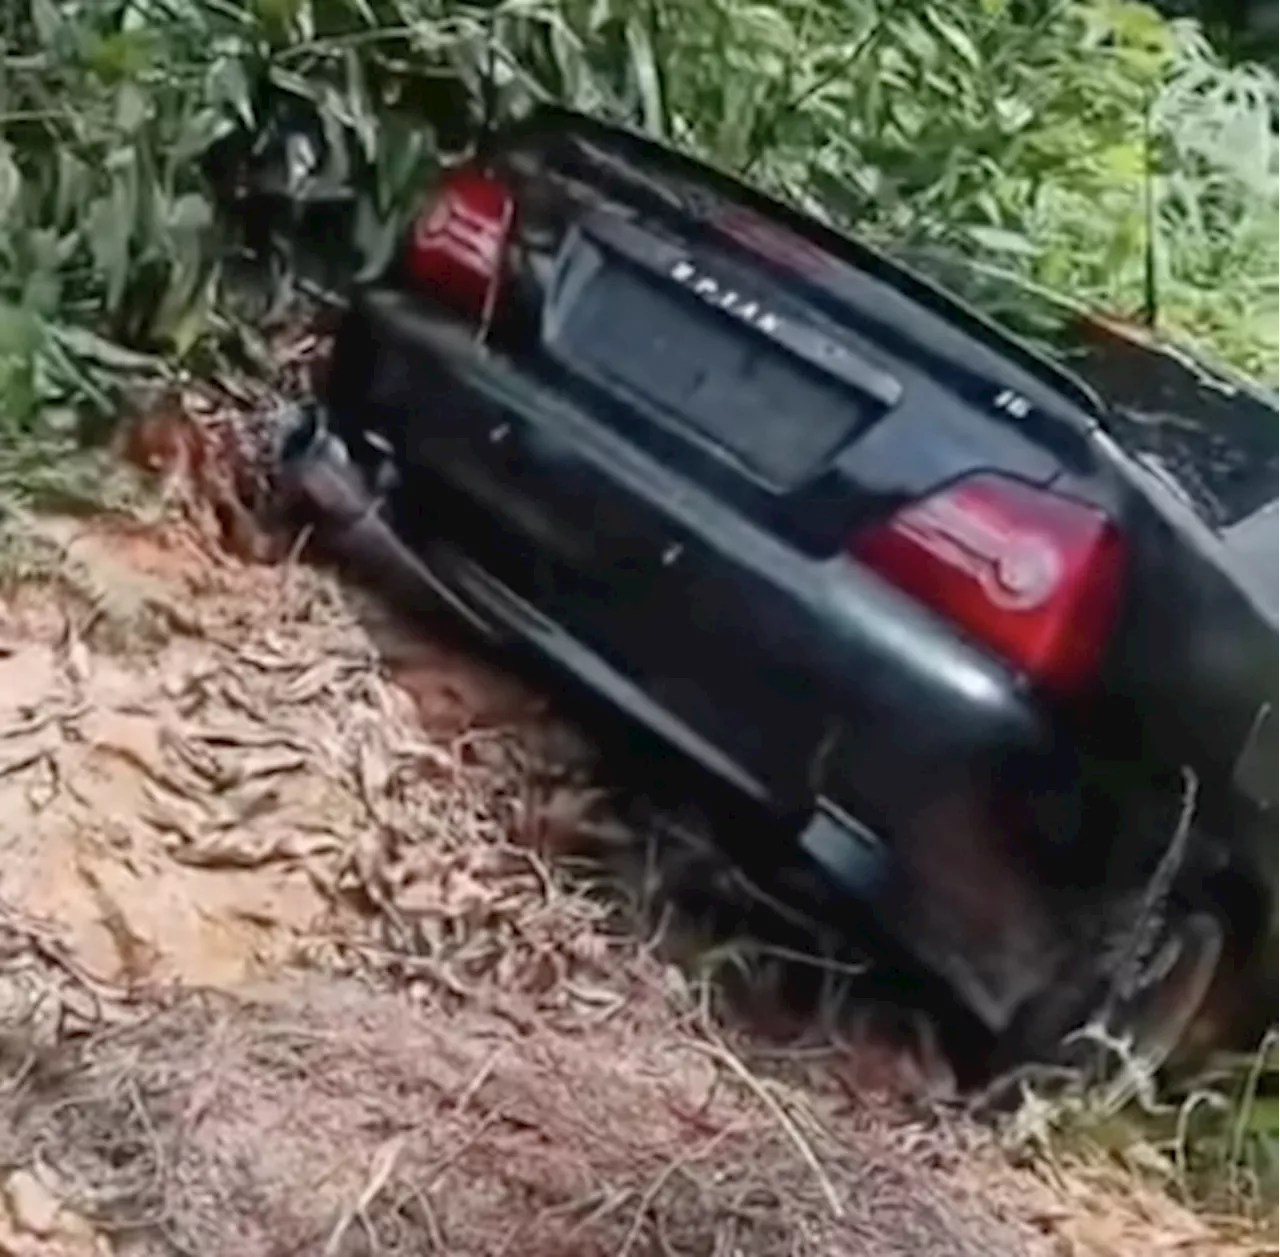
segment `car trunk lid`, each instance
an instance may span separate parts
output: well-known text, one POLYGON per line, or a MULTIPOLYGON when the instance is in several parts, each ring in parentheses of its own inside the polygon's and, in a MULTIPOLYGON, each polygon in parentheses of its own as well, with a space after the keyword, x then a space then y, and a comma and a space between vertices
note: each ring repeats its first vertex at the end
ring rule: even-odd
MULTIPOLYGON (((1273 503, 1280 488, 1280 419, 1277 396, 1234 371, 1190 351, 1131 320, 1089 311, 971 258, 928 250, 903 250, 909 261, 970 299, 1107 400, 1097 419, 1124 453, 1175 494, 1231 549, 1239 543, 1232 538, 1235 527, 1273 503)), ((1275 577, 1264 564, 1251 566, 1247 583, 1264 586, 1275 577)), ((1256 551, 1256 537, 1244 544, 1256 551)))

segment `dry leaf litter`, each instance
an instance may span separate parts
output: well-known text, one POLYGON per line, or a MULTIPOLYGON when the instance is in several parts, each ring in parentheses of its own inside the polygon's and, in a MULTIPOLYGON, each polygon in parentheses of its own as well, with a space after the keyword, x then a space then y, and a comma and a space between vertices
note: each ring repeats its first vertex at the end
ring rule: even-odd
POLYGON ((388 1254, 835 1255, 1126 1257, 1227 1252, 1201 1224, 1165 1202, 1068 1177, 1054 1184, 1006 1166, 985 1137, 962 1122, 905 1114, 894 1099, 866 1090, 864 1064, 836 1045, 769 1069, 743 1037, 707 1021, 646 940, 608 928, 611 906, 561 860, 593 806, 576 738, 547 717, 543 701, 451 645, 411 634, 331 578, 294 562, 248 565, 209 545, 208 533, 166 513, 163 529, 126 520, 39 520, 40 543, 58 558, 49 580, 11 587, 0 601, 0 1174, 0 1253, 7 1257, 197 1254, 201 1257, 388 1254))

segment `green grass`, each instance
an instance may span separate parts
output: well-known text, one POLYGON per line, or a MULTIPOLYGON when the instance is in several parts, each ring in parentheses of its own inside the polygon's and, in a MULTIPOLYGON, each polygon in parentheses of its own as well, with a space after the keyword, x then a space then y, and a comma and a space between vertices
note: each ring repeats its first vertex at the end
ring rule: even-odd
POLYGON ((356 244, 368 260, 384 257, 438 161, 438 144, 475 130, 479 78, 492 71, 494 113, 507 117, 549 98, 642 126, 834 222, 886 243, 994 265, 1016 279, 1122 315, 1144 309, 1150 240, 1162 324, 1265 380, 1277 374, 1277 81, 1261 67, 1224 65, 1193 24, 1171 24, 1134 0, 1055 0, 1032 22, 1010 0, 776 0, 507 0, 495 10, 437 0, 38 0, 0 18, 0 430, 12 440, 73 435, 83 414, 114 415, 123 390, 167 364, 182 363, 225 331, 223 236, 199 162, 229 132, 255 130, 262 86, 309 101, 319 113, 342 167, 364 166, 356 244))

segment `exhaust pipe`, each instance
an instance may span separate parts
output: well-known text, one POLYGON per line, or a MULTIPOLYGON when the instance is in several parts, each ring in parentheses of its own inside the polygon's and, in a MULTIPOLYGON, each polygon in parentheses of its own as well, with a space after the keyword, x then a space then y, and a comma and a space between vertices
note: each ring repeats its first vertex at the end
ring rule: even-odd
POLYGON ((444 607, 490 641, 499 638, 494 626, 459 596, 413 552, 381 517, 382 499, 371 491, 364 472, 353 460, 344 441, 329 430, 318 407, 308 407, 287 434, 282 446, 278 480, 284 507, 316 526, 316 537, 322 547, 364 580, 401 601, 407 610, 418 612, 425 606, 444 607))

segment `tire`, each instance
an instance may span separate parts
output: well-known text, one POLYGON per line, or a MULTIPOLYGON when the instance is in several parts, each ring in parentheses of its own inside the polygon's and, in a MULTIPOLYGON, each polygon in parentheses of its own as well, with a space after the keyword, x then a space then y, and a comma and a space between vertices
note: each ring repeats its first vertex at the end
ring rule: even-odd
POLYGON ((1110 982, 1095 974, 1054 984, 1053 988, 1030 999, 996 1049, 998 1071, 1031 1062, 1101 1073, 1114 1073, 1115 1054, 1107 1051, 1104 1040, 1125 1044, 1126 1059, 1139 1063, 1149 1076, 1164 1067, 1176 1054, 1206 1002, 1224 954, 1227 933, 1220 919, 1211 912, 1188 912, 1174 919, 1166 928, 1136 992, 1128 999, 1110 1008, 1110 982))
POLYGON ((1226 933, 1220 920, 1208 912, 1186 914, 1169 930, 1161 950, 1167 949, 1167 967, 1117 1012, 1115 1031, 1132 1040, 1132 1049, 1152 1072, 1163 1067, 1176 1055, 1203 1008, 1224 954, 1226 933))

